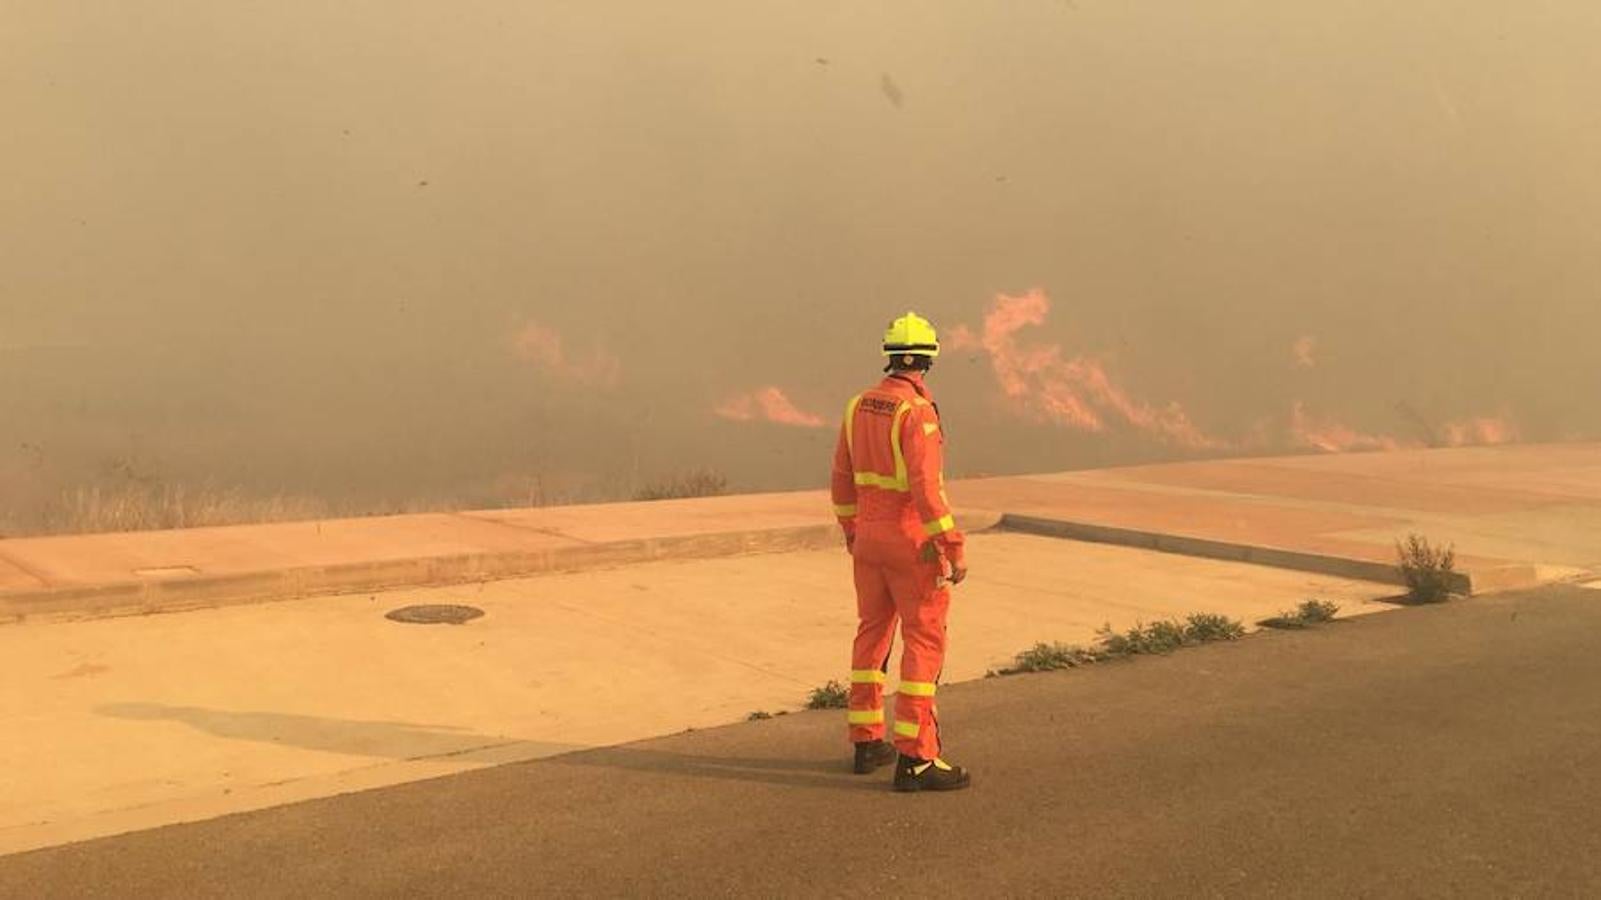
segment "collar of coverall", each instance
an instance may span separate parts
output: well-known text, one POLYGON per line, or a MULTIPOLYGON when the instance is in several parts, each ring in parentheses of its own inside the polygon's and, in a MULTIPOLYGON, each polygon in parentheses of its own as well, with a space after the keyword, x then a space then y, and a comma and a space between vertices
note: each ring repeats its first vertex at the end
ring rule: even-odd
POLYGON ((887 376, 885 381, 895 380, 904 382, 910 385, 917 394, 924 399, 932 402, 922 376, 921 372, 897 372, 887 376))
POLYGON ((918 395, 930 403, 933 408, 935 416, 939 421, 942 434, 944 433, 944 423, 938 404, 933 401, 923 380, 923 372, 897 372, 886 377, 885 381, 898 380, 909 384, 918 395))

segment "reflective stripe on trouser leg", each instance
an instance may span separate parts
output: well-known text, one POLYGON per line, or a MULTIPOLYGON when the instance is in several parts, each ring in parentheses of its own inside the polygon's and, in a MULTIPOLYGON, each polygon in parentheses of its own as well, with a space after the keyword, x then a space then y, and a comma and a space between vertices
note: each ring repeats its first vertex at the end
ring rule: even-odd
POLYGON ((889 569, 887 575, 902 621, 901 687, 897 694, 895 706, 895 744, 900 753, 926 759, 938 758, 940 750, 940 735, 934 707, 937 681, 943 667, 946 645, 946 615, 949 603, 949 591, 938 586, 939 565, 920 564, 889 569))
POLYGON ((847 721, 850 740, 854 742, 882 740, 885 733, 883 694, 886 662, 891 648, 897 613, 881 568, 857 561, 853 565, 857 592, 859 624, 852 652, 847 721))
POLYGON ((852 725, 882 725, 885 719, 883 708, 863 710, 852 709, 847 711, 847 722, 852 725))

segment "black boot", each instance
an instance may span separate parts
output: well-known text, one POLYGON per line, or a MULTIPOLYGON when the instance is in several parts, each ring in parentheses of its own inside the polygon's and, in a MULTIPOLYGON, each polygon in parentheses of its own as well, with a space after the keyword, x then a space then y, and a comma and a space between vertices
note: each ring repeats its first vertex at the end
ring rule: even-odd
POLYGON ((939 759, 926 760, 901 754, 899 758, 893 784, 894 790, 903 792, 960 790, 970 785, 970 775, 964 767, 950 765, 939 759))
POLYGON ((854 774, 869 774, 884 765, 888 764, 896 758, 896 752, 891 745, 881 740, 874 740, 855 743, 854 774))

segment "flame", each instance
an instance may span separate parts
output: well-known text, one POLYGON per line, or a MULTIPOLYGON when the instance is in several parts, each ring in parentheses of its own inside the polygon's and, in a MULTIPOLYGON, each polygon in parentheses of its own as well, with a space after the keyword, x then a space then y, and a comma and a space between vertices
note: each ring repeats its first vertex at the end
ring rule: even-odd
POLYGON ((1471 445, 1496 445, 1516 442, 1519 438, 1519 431, 1515 424, 1502 417, 1478 417, 1460 421, 1447 423, 1441 430, 1442 443, 1452 447, 1471 445))
POLYGON ((763 421, 799 427, 820 428, 827 426, 822 417, 800 410, 779 387, 770 386, 731 397, 715 408, 715 414, 727 420, 741 422, 763 421))
POLYGON ((1515 424, 1505 418, 1485 416, 1447 423, 1436 432, 1431 429, 1427 443, 1401 440, 1387 435, 1362 433, 1331 419, 1317 419, 1308 414, 1300 401, 1296 401, 1292 408, 1290 427, 1293 444, 1328 452, 1341 452, 1367 450, 1390 450, 1434 446, 1453 447, 1512 443, 1519 440, 1519 432, 1515 424))
POLYGON ((1329 419, 1315 419, 1306 412, 1304 406, 1299 400, 1292 407, 1290 427, 1293 442, 1299 446, 1308 447, 1327 452, 1344 452, 1356 450, 1396 450, 1403 446, 1402 442, 1390 436, 1366 434, 1329 419))
POLYGON ((1314 368, 1316 364, 1315 354, 1316 346, 1316 338, 1312 336, 1302 336, 1293 342, 1292 351, 1296 366, 1300 368, 1314 368))
MULTIPOLYGON (((1390 450, 1404 448, 1502 444, 1516 441, 1520 438, 1517 427, 1504 417, 1481 416, 1448 423, 1439 428, 1434 427, 1429 418, 1405 401, 1396 403, 1397 410, 1416 426, 1422 439, 1404 441, 1387 435, 1363 433, 1330 419, 1317 419, 1307 413, 1303 404, 1297 399, 1292 408, 1290 430, 1292 444, 1328 452, 1343 452, 1353 450, 1390 450)), ((1297 367, 1315 368, 1316 337, 1303 336, 1291 344, 1297 367)))
POLYGON ((621 361, 600 347, 582 359, 573 359, 565 349, 562 336, 555 330, 534 322, 528 322, 513 338, 513 347, 518 356, 557 377, 594 386, 615 386, 621 379, 621 361))
POLYGON ((958 324, 947 331, 941 341, 943 350, 950 350, 960 352, 982 349, 981 340, 965 324, 958 324))
POLYGON ((947 341, 957 349, 982 348, 988 355, 1003 394, 1036 418, 1095 433, 1106 432, 1108 417, 1191 450, 1218 447, 1225 445, 1201 431, 1177 402, 1159 408, 1133 398, 1113 381, 1099 361, 1085 357, 1064 358, 1060 347, 1053 345, 1021 346, 1015 337, 1022 329, 1043 324, 1050 310, 1050 300, 1037 288, 1021 296, 997 295, 985 315, 982 336, 960 325, 951 330, 947 341))

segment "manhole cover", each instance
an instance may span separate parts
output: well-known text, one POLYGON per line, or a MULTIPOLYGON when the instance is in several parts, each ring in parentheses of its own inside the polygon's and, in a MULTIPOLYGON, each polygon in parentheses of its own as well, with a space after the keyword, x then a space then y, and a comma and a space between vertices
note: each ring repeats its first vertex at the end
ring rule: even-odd
POLYGON ((484 611, 476 607, 461 605, 416 605, 393 610, 386 614, 386 618, 398 622, 424 624, 461 624, 484 615, 484 611))

